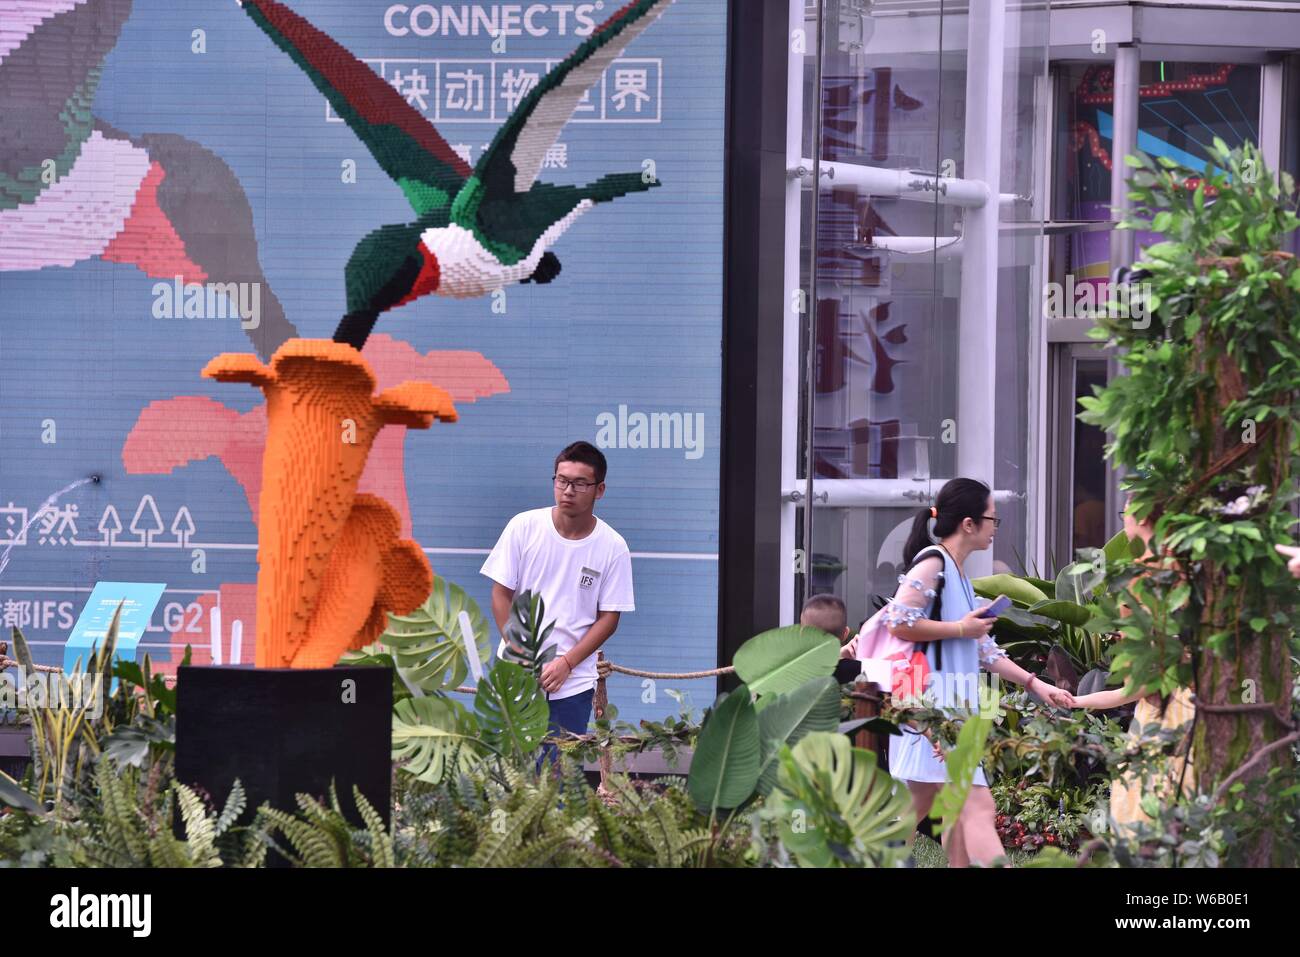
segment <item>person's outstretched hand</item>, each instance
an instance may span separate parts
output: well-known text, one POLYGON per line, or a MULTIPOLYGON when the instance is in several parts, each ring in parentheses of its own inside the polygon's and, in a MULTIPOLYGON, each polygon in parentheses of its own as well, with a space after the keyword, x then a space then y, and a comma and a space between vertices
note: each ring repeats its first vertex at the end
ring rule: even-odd
POLYGON ((842 646, 840 653, 840 658, 844 659, 855 658, 857 657, 858 636, 854 636, 842 646))
POLYGON ((1300 547, 1279 544, 1275 544, 1275 549, 1281 554, 1289 559, 1287 567, 1292 576, 1296 578, 1300 578, 1300 547))
POLYGON ((1077 707, 1073 695, 1065 689, 1052 687, 1052 689, 1047 696, 1047 700, 1054 706, 1067 709, 1073 709, 1077 707))

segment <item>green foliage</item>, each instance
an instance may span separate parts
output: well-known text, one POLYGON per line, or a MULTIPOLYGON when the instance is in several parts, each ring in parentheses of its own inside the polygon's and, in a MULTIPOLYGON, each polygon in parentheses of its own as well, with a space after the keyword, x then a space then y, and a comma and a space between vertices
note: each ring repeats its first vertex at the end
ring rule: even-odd
POLYGON ((379 814, 355 785, 353 793, 357 808, 365 824, 364 830, 354 829, 341 810, 336 789, 331 784, 328 806, 307 794, 296 794, 298 812, 296 816, 280 810, 264 808, 258 814, 269 826, 268 838, 285 858, 298 866, 334 868, 353 867, 394 867, 394 849, 393 840, 379 814), (274 833, 282 832, 291 847, 291 851, 274 841, 274 833))
MULTIPOLYGON (((111 677, 121 612, 120 603, 109 625, 103 646, 97 648, 84 670, 79 658, 70 674, 48 673, 40 679, 58 687, 62 706, 48 708, 29 691, 24 697, 24 707, 32 729, 33 761, 33 798, 39 805, 50 801, 57 810, 83 782, 100 753, 100 739, 112 730, 113 721, 104 704, 111 677)), ((31 681, 37 672, 31 651, 22 633, 15 626, 11 634, 15 658, 31 681)))
POLYGON ((163 752, 174 753, 176 736, 175 715, 170 715, 163 720, 156 720, 141 713, 130 724, 119 725, 101 741, 102 753, 119 766, 143 767, 150 756, 160 758, 163 752))
POLYGON ((759 777, 762 763, 759 722, 748 687, 742 684, 716 704, 701 730, 692 761, 689 783, 690 794, 700 811, 713 817, 719 809, 732 809, 740 806, 754 793, 759 777))
POLYGON ((767 796, 776 784, 778 774, 780 749, 784 746, 793 746, 807 734, 818 731, 836 731, 839 722, 840 712, 839 688, 832 676, 812 679, 789 694, 775 696, 773 702, 758 715, 762 760, 757 788, 760 794, 767 796))
POLYGON ((479 607, 460 586, 435 575, 431 593, 422 605, 411 614, 403 616, 388 615, 389 624, 376 645, 359 655, 345 656, 344 660, 355 661, 363 658, 387 655, 390 664, 401 679, 402 698, 420 691, 425 695, 463 685, 469 673, 470 663, 459 620, 462 611, 470 618, 476 657, 485 664, 491 653, 488 623, 479 607))
POLYGON ((945 758, 948 780, 935 796, 931 814, 941 818, 939 829, 941 833, 946 833, 955 823, 967 799, 984 752, 984 747, 993 721, 977 711, 966 719, 960 730, 955 747, 947 753, 945 758))
POLYGON ((588 786, 578 766, 562 755, 557 766, 503 765, 497 773, 489 763, 433 787, 415 783, 403 798, 393 826, 398 863, 408 866, 561 867, 646 867, 739 866, 754 860, 750 836, 734 827, 711 839, 706 820, 694 807, 681 778, 663 778, 653 784, 636 783, 616 774, 610 781, 610 793, 603 797, 588 786))
POLYGON ((443 697, 409 697, 394 703, 392 738, 393 759, 403 771, 422 781, 437 783, 449 774, 465 773, 473 769, 487 749, 480 741, 478 725, 473 716, 459 702, 443 697))
POLYGON ((535 675, 540 676, 541 670, 556 654, 556 646, 543 647, 554 627, 554 623, 545 624, 545 606, 541 595, 523 591, 515 595, 504 634, 505 648, 504 660, 524 666, 535 675))
POLYGON ((793 746, 782 745, 777 787, 770 796, 765 814, 779 823, 781 840, 799 865, 815 867, 896 866, 906 859, 915 823, 907 788, 878 768, 873 752, 852 747, 845 735, 813 731, 793 746))
POLYGON ((494 751, 522 758, 534 751, 546 735, 549 721, 549 705, 534 674, 520 665, 500 659, 479 685, 475 700, 480 736, 483 743, 494 751))
POLYGON ((1113 604, 1103 609, 1102 623, 1122 633, 1114 664, 1128 687, 1168 687, 1176 678, 1184 647, 1198 661, 1203 651, 1240 661, 1245 643, 1260 638, 1272 654, 1297 628, 1293 586, 1271 544, 1289 539, 1300 445, 1293 425, 1300 410, 1300 275, 1293 256, 1279 251, 1297 225, 1295 186, 1289 175, 1277 182, 1251 144, 1231 151, 1216 138, 1205 173, 1195 191, 1183 185, 1192 172, 1143 155, 1131 160, 1134 213, 1126 228, 1152 228, 1168 238, 1143 252, 1149 323, 1110 314, 1100 317, 1095 335, 1115 348, 1127 372, 1081 401, 1082 419, 1110 433, 1109 457, 1127 472, 1135 516, 1162 509, 1152 549, 1169 575, 1140 585, 1120 577, 1121 598, 1143 601, 1142 621, 1123 626, 1113 604))
POLYGON ((167 782, 164 765, 151 765, 146 773, 134 767, 118 768, 108 759, 99 760, 85 790, 71 798, 59 812, 13 813, 0 818, 0 866, 113 867, 219 867, 224 861, 239 866, 261 866, 265 850, 262 830, 234 825, 245 807, 245 795, 237 780, 221 813, 212 813, 197 793, 176 781, 167 782), (178 812, 184 837, 173 835, 173 822, 178 812))
POLYGON ((1098 615, 1097 592, 1104 582, 1108 569, 1128 563, 1133 545, 1121 530, 1101 549, 1080 549, 1080 558, 1061 569, 1054 581, 1004 573, 972 580, 972 586, 979 596, 992 599, 1006 593, 1014 605, 998 618, 993 634, 998 643, 1019 664, 1033 671, 1053 648, 1059 648, 1079 673, 1106 665, 1109 649, 1109 637, 1094 622, 1098 615))
POLYGON ((1108 787, 1105 781, 1094 781, 1082 787, 1061 783, 1052 783, 1037 777, 1015 777, 1003 775, 993 780, 991 792, 996 808, 995 826, 1007 852, 1022 850, 1027 854, 1056 848, 1078 853, 1081 843, 1092 839, 1094 829, 1103 833, 1107 816, 1108 787))
POLYGON ((791 692, 810 679, 830 674, 838 661, 840 645, 837 639, 817 629, 804 626, 793 626, 766 631, 745 642, 735 654, 733 663, 738 676, 760 700, 767 695, 791 692))

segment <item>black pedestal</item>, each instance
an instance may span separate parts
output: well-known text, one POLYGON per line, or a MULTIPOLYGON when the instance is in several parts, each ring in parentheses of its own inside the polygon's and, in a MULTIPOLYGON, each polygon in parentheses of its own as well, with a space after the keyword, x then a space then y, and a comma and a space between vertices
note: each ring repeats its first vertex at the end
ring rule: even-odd
POLYGON ((327 801, 331 780, 335 784, 343 812, 356 827, 364 827, 352 796, 355 784, 386 822, 390 819, 391 772, 392 680, 390 669, 379 667, 338 667, 327 669, 267 669, 183 666, 178 670, 176 776, 179 782, 205 789, 220 809, 238 777, 248 798, 241 824, 249 821, 262 802, 289 813, 297 812, 296 794, 302 791, 327 801))

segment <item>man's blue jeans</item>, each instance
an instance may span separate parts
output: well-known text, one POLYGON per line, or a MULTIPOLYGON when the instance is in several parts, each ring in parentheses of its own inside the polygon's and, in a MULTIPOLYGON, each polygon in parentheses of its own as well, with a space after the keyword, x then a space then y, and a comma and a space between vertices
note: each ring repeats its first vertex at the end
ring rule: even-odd
MULTIPOLYGON (((594 693, 594 688, 575 695, 560 699, 549 699, 550 717, 548 733, 558 735, 568 732, 583 734, 587 732, 592 712, 594 693)), ((557 761, 557 748, 551 744, 545 744, 540 759, 557 761)))

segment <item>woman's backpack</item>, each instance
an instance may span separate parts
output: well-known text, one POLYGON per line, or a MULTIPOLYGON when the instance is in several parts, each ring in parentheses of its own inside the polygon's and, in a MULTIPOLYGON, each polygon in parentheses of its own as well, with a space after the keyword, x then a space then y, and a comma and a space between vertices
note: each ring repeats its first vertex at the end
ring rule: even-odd
MULTIPOLYGON (((862 661, 884 661, 889 663, 890 691, 895 701, 920 697, 924 690, 930 673, 929 663, 924 651, 919 649, 918 644, 899 638, 890 631, 884 619, 888 603, 864 623, 857 637, 857 658, 862 661)), ((929 618, 938 621, 940 617, 944 573, 942 569, 938 576, 936 594, 929 618)), ((942 555, 935 546, 924 548, 915 556, 905 576, 929 553, 942 555)), ((864 663, 863 675, 868 672, 864 663)))

